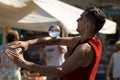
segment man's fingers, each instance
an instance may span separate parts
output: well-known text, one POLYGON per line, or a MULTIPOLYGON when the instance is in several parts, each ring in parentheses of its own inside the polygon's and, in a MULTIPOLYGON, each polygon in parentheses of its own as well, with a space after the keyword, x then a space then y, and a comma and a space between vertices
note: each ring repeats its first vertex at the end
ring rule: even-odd
POLYGON ((13 42, 12 42, 8 44, 9 46, 17 44, 16 43, 16 41, 15 41, 13 42))
POLYGON ((13 53, 9 50, 6 50, 6 53, 11 60, 14 60, 16 58, 14 56, 18 54, 13 53))
POLYGON ((17 65, 19 66, 17 59, 17 55, 19 54, 15 54, 11 52, 9 51, 11 50, 6 50, 6 53, 11 60, 17 65))
POLYGON ((15 41, 13 42, 8 44, 8 47, 12 48, 16 48, 20 47, 20 43, 15 41))
POLYGON ((11 48, 18 48, 19 46, 20 45, 9 44, 8 47, 11 48))

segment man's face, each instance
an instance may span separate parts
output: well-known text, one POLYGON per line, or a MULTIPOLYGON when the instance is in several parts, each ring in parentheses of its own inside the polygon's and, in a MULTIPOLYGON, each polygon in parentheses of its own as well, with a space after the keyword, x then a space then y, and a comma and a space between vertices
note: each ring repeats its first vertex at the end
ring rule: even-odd
POLYGON ((86 19, 85 14, 86 13, 84 13, 80 16, 81 17, 77 19, 78 27, 77 26, 77 31, 82 35, 85 30, 86 22, 87 17, 86 19))

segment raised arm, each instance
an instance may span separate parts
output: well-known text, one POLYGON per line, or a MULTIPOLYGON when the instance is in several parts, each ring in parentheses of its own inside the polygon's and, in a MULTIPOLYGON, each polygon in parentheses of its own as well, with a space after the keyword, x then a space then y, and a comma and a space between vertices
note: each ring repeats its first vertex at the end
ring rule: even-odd
POLYGON ((76 43, 80 40, 80 36, 76 36, 78 37, 60 37, 55 39, 50 37, 45 37, 36 39, 30 40, 27 41, 29 45, 37 44, 40 45, 45 45, 43 46, 50 45, 65 45, 71 47, 75 46, 76 43))
POLYGON ((46 37, 34 39, 25 41, 16 41, 9 44, 9 47, 13 48, 20 47, 21 47, 25 50, 27 50, 30 44, 31 45, 44 45, 42 46, 51 45, 65 45, 70 47, 74 47, 80 39, 79 35, 78 37, 62 37, 55 39, 54 39, 50 37, 46 37))

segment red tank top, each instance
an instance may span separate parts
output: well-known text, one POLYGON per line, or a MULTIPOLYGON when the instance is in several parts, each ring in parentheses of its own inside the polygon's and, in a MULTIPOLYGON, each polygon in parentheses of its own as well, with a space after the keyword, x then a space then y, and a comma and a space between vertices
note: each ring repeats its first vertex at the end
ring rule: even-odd
MULTIPOLYGON (((95 80, 95 78, 98 67, 101 56, 102 50, 102 44, 100 40, 98 40, 100 39, 95 37, 92 39, 88 40, 83 43, 87 43, 86 42, 88 43, 93 47, 95 54, 94 60, 92 62, 89 66, 85 67, 80 67, 75 70, 72 72, 68 74, 67 74, 60 79, 63 80, 95 80)), ((82 44, 80 41, 76 46, 73 51, 74 51, 76 47, 80 44, 82 44)))

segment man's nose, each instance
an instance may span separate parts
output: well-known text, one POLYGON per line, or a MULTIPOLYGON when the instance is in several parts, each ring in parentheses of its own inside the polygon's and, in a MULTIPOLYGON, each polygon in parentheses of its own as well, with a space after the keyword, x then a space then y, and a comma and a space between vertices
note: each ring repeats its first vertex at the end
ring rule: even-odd
POLYGON ((75 21, 79 22, 79 18, 75 21))

